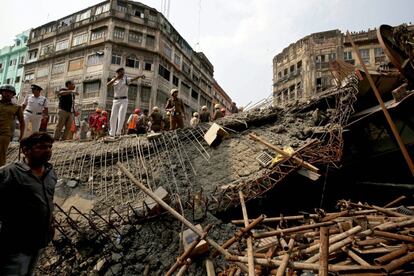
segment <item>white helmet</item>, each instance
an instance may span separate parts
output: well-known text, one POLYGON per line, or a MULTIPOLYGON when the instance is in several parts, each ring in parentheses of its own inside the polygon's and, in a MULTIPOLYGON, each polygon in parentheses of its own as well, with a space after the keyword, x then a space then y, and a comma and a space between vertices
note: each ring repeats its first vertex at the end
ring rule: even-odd
POLYGON ((204 111, 208 110, 207 106, 202 106, 202 110, 204 111))
POLYGON ((199 116, 199 113, 198 112, 194 112, 193 115, 195 117, 199 116))
POLYGON ((221 105, 220 107, 220 104, 215 104, 214 108, 216 109, 220 109, 221 105))
POLYGON ((178 89, 174 88, 175 89, 171 89, 170 94, 172 95, 177 92, 178 93, 179 92, 178 89))
POLYGON ((155 106, 151 109, 154 111, 159 111, 159 107, 155 106))

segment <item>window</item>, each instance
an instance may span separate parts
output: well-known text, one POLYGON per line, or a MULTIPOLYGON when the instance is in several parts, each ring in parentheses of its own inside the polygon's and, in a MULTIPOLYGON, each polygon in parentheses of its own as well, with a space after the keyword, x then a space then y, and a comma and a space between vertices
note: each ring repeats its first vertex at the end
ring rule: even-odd
POLYGON ((84 58, 82 58, 84 57, 73 60, 69 61, 69 64, 68 71, 74 71, 83 69, 84 58))
POLYGON ((119 39, 124 39, 125 33, 125 29, 117 27, 115 27, 114 30, 114 35, 113 33, 114 38, 119 39))
POLYGON ((278 78, 281 78, 282 76, 282 72, 280 72, 282 71, 278 72, 278 78))
POLYGON ((88 33, 83 33, 85 34, 81 34, 74 37, 72 42, 72 46, 82 45, 83 44, 87 42, 88 38, 88 33))
POLYGON ((353 59, 352 56, 352 52, 350 51, 348 52, 344 52, 344 58, 345 62, 347 60, 352 60, 353 59))
POLYGON ((370 56, 369 49, 362 49, 358 50, 360 51, 361 58, 363 59, 364 63, 370 63, 370 56))
POLYGON ((21 56, 19 60, 19 64, 22 64, 20 65, 24 64, 25 61, 25 57, 23 56, 21 56))
POLYGON ((62 40, 64 41, 60 41, 56 43, 56 51, 60 51, 66 49, 70 48, 69 47, 69 40, 62 40))
POLYGON ((299 61, 297 64, 297 70, 300 71, 302 67, 302 61, 299 61))
POLYGON ((127 11, 127 6, 124 4, 122 4, 118 2, 118 4, 116 8, 118 11, 126 13, 127 11))
POLYGON ((7 79, 6 80, 6 84, 12 84, 13 82, 14 81, 10 78, 9 78, 7 79))
POLYGON ((133 11, 133 15, 141 18, 144 18, 144 10, 137 8, 136 7, 133 11))
POLYGON ((171 58, 172 52, 172 48, 167 44, 164 41, 163 46, 164 44, 163 51, 166 57, 167 56, 170 60, 171 58))
POLYGON ((38 78, 44 77, 48 75, 49 73, 48 67, 44 67, 42 68, 38 68, 36 76, 38 78))
POLYGON ((181 57, 179 55, 175 54, 174 55, 174 63, 178 65, 182 64, 181 63, 181 57))
POLYGON ((3 67, 3 64, 1 62, 0 64, 0 69, 4 68, 3 67))
POLYGON ((151 88, 146 86, 142 86, 141 88, 140 99, 141 97, 141 102, 148 103, 149 103, 151 94, 151 88))
POLYGON ((384 52, 385 51, 381 48, 376 48, 374 49, 375 53, 375 57, 380 57, 385 55, 384 52))
POLYGON ((104 13, 108 11, 109 11, 110 7, 110 4, 109 3, 101 6, 98 6, 95 11, 95 15, 100 15, 98 14, 104 13))
POLYGON ((295 65, 291 65, 293 66, 290 66, 290 73, 294 73, 295 69, 295 65))
POLYGON ((97 40, 100 39, 105 38, 106 30, 104 27, 103 29, 99 29, 99 30, 92 31, 91 36, 91 41, 97 40))
POLYGON ((134 56, 130 56, 126 58, 126 65, 124 66, 134 68, 139 68, 139 60, 134 56))
POLYGON ((43 46, 41 49, 40 57, 41 56, 47 55, 53 53, 53 48, 54 48, 53 44, 50 44, 43 46))
POLYGON ((336 59, 336 53, 332 53, 328 54, 328 60, 331 61, 336 59))
POLYGON ((286 67, 284 70, 284 76, 287 76, 288 74, 288 69, 286 67))
POLYGON ((29 60, 31 60, 36 59, 38 51, 38 49, 33 50, 29 51, 28 56, 29 54, 29 60))
POLYGON ((198 96, 199 94, 195 89, 194 91, 194 87, 191 91, 191 96, 194 100, 198 100, 198 96))
POLYGON ((15 66, 17 62, 17 59, 12 59, 11 61, 10 59, 9 66, 15 66))
POLYGON ((152 69, 152 62, 146 61, 145 60, 144 66, 144 70, 149 71, 153 70, 152 69))
POLYGON ((29 73, 27 74, 26 74, 24 79, 25 81, 29 81, 34 79, 34 73, 29 73))
POLYGON ((159 65, 159 75, 161 76, 168 81, 170 80, 170 71, 163 66, 161 65, 159 65))
POLYGON ((103 62, 104 55, 103 52, 98 52, 94 54, 88 56, 87 63, 88 66, 92 66, 102 64, 103 62))
POLYGON ((83 97, 86 98, 98 97, 99 96, 100 86, 100 81, 92 81, 94 82, 90 82, 84 83, 84 92, 83 97))
POLYGON ((122 57, 120 55, 116 54, 112 54, 111 63, 114 64, 121 65, 121 63, 122 57))
POLYGON ((184 82, 182 80, 181 85, 181 89, 183 92, 182 94, 186 96, 187 97, 189 96, 190 90, 190 86, 184 82))
POLYGON ((91 13, 91 10, 89 10, 87 11, 76 15, 76 20, 74 21, 78 22, 86 19, 90 17, 91 13))
POLYGON ((173 86, 174 84, 177 88, 179 84, 179 81, 178 76, 177 78, 174 74, 173 76, 173 86))
POLYGON ((133 31, 129 31, 128 40, 131 42, 142 43, 142 33, 133 31))
POLYGON ((188 74, 190 74, 191 70, 189 65, 187 63, 183 62, 182 65, 182 71, 188 74))
POLYGON ((65 63, 57 63, 59 64, 54 64, 52 68, 52 75, 55 74, 59 74, 64 73, 65 69, 65 63))
POLYGON ((20 76, 17 76, 15 79, 15 83, 19 83, 20 81, 20 76))
POLYGON ((155 36, 149 35, 147 35, 146 38, 146 47, 153 48, 155 45, 155 36))

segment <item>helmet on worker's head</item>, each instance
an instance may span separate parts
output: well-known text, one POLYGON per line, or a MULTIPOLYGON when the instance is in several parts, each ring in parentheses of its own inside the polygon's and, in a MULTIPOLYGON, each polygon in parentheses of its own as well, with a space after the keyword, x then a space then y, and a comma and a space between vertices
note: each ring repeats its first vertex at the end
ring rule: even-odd
POLYGON ((142 111, 138 108, 136 108, 134 111, 135 114, 138 114, 142 111))
POLYGON ((215 104, 214 108, 216 109, 220 109, 221 105, 220 107, 220 104, 215 104))
POLYGON ((102 113, 102 115, 107 115, 109 113, 105 110, 103 110, 102 113))
POLYGON ((1 85, 0 88, 0 92, 5 91, 9 91, 13 93, 15 95, 16 95, 16 91, 14 87, 15 86, 13 86, 9 84, 4 84, 6 85, 1 85))
POLYGON ((168 111, 167 110, 166 115, 170 116, 168 115, 171 115, 171 113, 172 112, 168 111))
POLYGON ((174 88, 173 90, 172 88, 170 92, 171 96, 175 93, 178 93, 179 92, 178 89, 174 88))
POLYGON ((155 106, 151 109, 155 112, 158 112, 159 111, 159 107, 157 106, 155 106))
POLYGON ((199 113, 198 112, 194 112, 193 115, 194 117, 198 117, 199 115, 199 113))
POLYGON ((101 113, 103 111, 99 108, 96 108, 96 113, 101 113))
POLYGON ((209 110, 208 109, 207 106, 202 106, 202 110, 205 111, 209 110))
POLYGON ((40 86, 35 84, 32 84, 31 87, 32 90, 35 90, 40 91, 44 89, 40 86))

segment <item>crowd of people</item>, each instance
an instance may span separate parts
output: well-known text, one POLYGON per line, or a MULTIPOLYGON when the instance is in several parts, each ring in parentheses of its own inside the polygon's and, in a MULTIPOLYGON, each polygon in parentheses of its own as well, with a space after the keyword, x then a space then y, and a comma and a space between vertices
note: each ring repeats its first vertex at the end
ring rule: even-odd
MULTIPOLYGON (((146 76, 126 77, 124 68, 119 68, 116 72, 116 76, 107 83, 108 88, 113 88, 114 94, 110 116, 108 111, 98 108, 91 114, 83 114, 81 119, 75 104, 75 97, 80 94, 76 90, 76 84, 71 80, 66 81, 65 86, 57 92, 58 102, 58 118, 53 135, 54 141, 65 140, 78 140, 99 139, 104 137, 111 139, 124 134, 140 134, 153 133, 182 128, 188 123, 192 128, 202 123, 214 121, 226 115, 226 109, 219 104, 215 104, 213 113, 210 113, 207 106, 203 106, 199 111, 192 113, 192 117, 187 121, 184 101, 179 96, 179 89, 171 89, 170 95, 164 107, 153 106, 152 110, 136 108, 126 121, 128 105, 128 86, 135 81, 146 76)), ((1 97, 0 106, 0 166, 4 165, 8 146, 14 135, 15 124, 17 118, 20 128, 20 135, 19 140, 39 131, 46 131, 49 117, 49 106, 48 99, 40 93, 44 90, 40 85, 31 84, 31 93, 27 94, 21 106, 17 104, 15 99, 16 91, 12 85, 1 85, 0 90, 1 97)), ((231 114, 239 111, 234 101, 231 108, 231 114)))

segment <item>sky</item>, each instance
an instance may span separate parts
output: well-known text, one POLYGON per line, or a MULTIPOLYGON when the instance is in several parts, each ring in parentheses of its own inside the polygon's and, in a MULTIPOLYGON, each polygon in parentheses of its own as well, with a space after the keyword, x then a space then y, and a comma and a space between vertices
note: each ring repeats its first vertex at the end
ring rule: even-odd
MULTIPOLYGON (((372 29, 382 24, 397 25, 404 23, 414 22, 414 1, 408 0, 282 0, 170 0, 169 20, 175 28, 195 50, 204 52, 214 66, 214 77, 222 87, 239 106, 258 101, 271 95, 272 87, 272 58, 290 44, 312 33, 336 29, 343 31, 358 31, 372 29)), ((34 28, 101 2, 100 0, 19 0, 7 1, 3 0, 0 33, 0 47, 13 44, 15 35, 27 29, 34 28)), ((162 11, 162 0, 143 0, 137 1, 162 11)))

